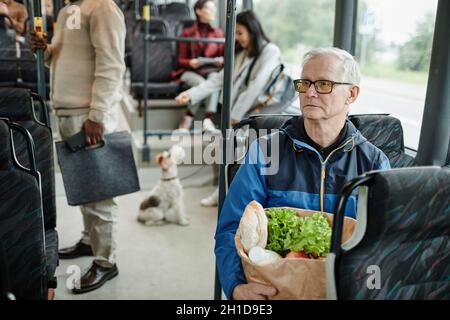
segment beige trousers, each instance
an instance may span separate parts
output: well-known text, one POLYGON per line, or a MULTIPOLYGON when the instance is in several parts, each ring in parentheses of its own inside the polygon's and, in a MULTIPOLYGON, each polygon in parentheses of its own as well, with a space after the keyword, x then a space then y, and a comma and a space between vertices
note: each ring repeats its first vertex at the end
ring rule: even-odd
MULTIPOLYGON (((116 245, 117 223, 117 216, 118 206, 114 198, 80 206, 83 217, 84 226, 82 242, 91 246, 95 257, 95 262, 101 266, 106 268, 111 267, 116 263, 116 245)), ((64 140, 81 131, 83 124, 87 119, 89 115, 58 117, 58 125, 61 138, 64 140)), ((117 126, 117 112, 108 117, 104 124, 106 133, 113 132, 117 126)))

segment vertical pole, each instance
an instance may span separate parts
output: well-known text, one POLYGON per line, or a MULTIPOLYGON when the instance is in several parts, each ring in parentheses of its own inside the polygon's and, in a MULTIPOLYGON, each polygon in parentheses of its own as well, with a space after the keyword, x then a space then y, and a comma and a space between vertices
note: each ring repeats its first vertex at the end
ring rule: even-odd
POLYGON ((219 26, 222 30, 226 30, 226 20, 227 4, 226 0, 219 0, 218 7, 218 22, 219 26))
POLYGON ((357 8, 358 0, 336 0, 335 19, 334 36, 334 40, 333 44, 334 46, 345 50, 349 52, 350 54, 355 55, 355 46, 357 18, 357 8))
POLYGON ((143 91, 144 99, 144 112, 143 116, 144 126, 143 131, 144 131, 143 135, 144 140, 143 147, 143 161, 150 161, 150 151, 148 143, 148 123, 147 119, 148 107, 148 84, 149 72, 148 67, 149 69, 148 54, 148 39, 150 31, 150 0, 145 0, 145 4, 143 8, 143 19, 145 24, 144 39, 144 87, 143 91))
MULTIPOLYGON (((44 53, 43 49, 38 49, 36 53, 37 55, 37 79, 38 93, 42 99, 46 100, 46 91, 45 72, 44 57, 44 53)), ((33 0, 32 4, 31 17, 32 25, 35 32, 42 35, 44 31, 44 24, 42 18, 42 8, 40 0, 33 0)), ((48 117, 49 116, 45 117, 48 112, 43 112, 44 115, 45 119, 44 119, 46 123, 50 123, 48 117)))
POLYGON ((140 8, 140 0, 135 0, 134 3, 135 18, 136 20, 140 20, 141 19, 140 8))
POLYGON ((416 164, 421 165, 436 165, 441 166, 445 164, 449 153, 450 135, 450 29, 450 2, 445 0, 439 0, 437 8, 437 12, 428 82, 428 86, 425 103, 418 153, 416 159, 416 164))
MULTIPOLYGON (((230 126, 231 97, 232 87, 232 73, 234 62, 235 39, 236 21, 236 0, 228 0, 227 3, 226 28, 225 62, 224 71, 223 106, 222 110, 221 127, 223 145, 222 146, 222 162, 220 166, 219 191, 219 198, 218 215, 220 218, 220 214, 224 201, 226 192, 225 187, 225 168, 227 160, 227 130, 230 126)), ((222 294, 222 288, 221 288, 216 262, 215 288, 214 297, 215 300, 221 300, 222 294)))

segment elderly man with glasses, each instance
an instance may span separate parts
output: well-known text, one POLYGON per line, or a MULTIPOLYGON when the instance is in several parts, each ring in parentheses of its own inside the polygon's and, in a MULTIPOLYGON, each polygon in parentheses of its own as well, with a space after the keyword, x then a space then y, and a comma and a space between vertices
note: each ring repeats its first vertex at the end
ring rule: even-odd
MULTIPOLYGON (((329 212, 333 212, 338 193, 345 182, 368 171, 390 169, 389 160, 383 152, 367 141, 347 118, 350 105, 356 100, 359 94, 360 73, 358 64, 350 54, 343 50, 335 48, 319 48, 308 52, 304 58, 301 79, 295 80, 294 85, 300 96, 300 105, 302 116, 292 118, 282 126, 279 132, 262 138, 251 145, 245 160, 232 182, 222 209, 215 237, 216 241, 215 251, 220 279, 226 295, 231 299, 266 299, 277 294, 276 288, 256 283, 247 283, 234 243, 234 237, 245 206, 254 199, 266 207, 292 207, 329 212), (264 151, 269 142, 272 152, 276 149, 279 154, 279 171, 273 174, 266 170, 270 157, 264 151)), ((352 194, 346 209, 346 215, 355 218, 357 209, 357 196, 352 194)))

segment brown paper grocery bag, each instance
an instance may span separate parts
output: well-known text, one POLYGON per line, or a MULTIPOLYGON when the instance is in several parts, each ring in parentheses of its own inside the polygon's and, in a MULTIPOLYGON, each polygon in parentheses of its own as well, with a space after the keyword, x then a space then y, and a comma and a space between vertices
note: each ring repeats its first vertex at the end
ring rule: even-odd
MULTIPOLYGON (((273 286, 278 290, 278 294, 271 298, 275 300, 300 300, 307 299, 309 300, 326 299, 326 281, 325 266, 326 258, 314 259, 292 258, 284 258, 272 263, 261 266, 252 263, 244 250, 241 242, 240 231, 240 224, 235 236, 235 243, 238 254, 241 258, 247 282, 256 282, 273 286)), ((343 243, 350 239, 356 227, 356 220, 345 216, 344 222, 343 235, 343 243)), ((289 208, 297 212, 298 216, 310 216, 318 211, 289 208)), ((324 213, 332 226, 333 214, 324 213)))

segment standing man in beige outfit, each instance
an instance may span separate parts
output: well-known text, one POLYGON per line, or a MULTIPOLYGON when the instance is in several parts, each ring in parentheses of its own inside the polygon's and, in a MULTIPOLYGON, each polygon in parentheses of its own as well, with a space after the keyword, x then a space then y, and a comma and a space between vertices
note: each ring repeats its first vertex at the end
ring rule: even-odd
MULTIPOLYGON (((121 100, 120 87, 125 68, 124 59, 126 30, 123 13, 112 0, 71 0, 69 4, 61 10, 58 16, 56 30, 51 44, 46 44, 46 36, 41 40, 33 31, 30 35, 30 43, 33 49, 41 48, 45 50, 45 59, 51 70, 51 98, 58 120, 59 129, 62 139, 66 139, 84 129, 88 145, 100 143, 105 134, 116 130, 118 118, 118 106, 121 100)), ((81 293, 95 290, 117 275, 116 252, 117 203, 113 198, 79 207, 83 215, 84 227, 82 239, 72 247, 59 250, 60 259, 70 259, 86 256, 95 256, 94 260, 89 270, 81 277, 79 285, 72 292, 81 293)))

